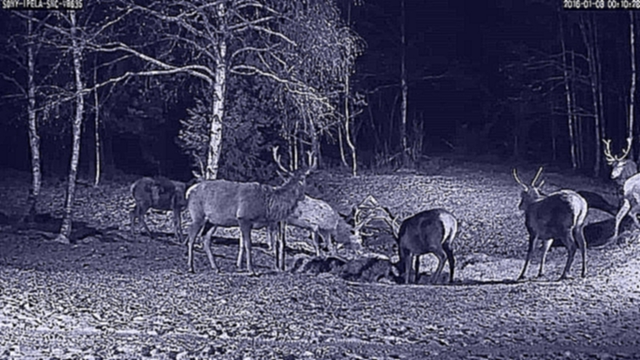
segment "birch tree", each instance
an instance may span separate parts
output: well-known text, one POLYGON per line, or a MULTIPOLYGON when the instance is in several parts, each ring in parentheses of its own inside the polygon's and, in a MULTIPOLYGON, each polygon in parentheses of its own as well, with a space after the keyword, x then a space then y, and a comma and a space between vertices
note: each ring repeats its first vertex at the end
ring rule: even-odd
POLYGON ((64 209, 64 213, 60 231, 55 241, 69 244, 72 225, 73 205, 75 194, 76 184, 80 151, 80 146, 82 125, 84 114, 84 91, 85 85, 82 79, 83 70, 82 65, 82 61, 84 48, 80 38, 75 10, 70 10, 67 17, 60 14, 59 18, 69 27, 66 29, 58 26, 58 31, 66 35, 71 44, 70 49, 73 67, 73 72, 75 91, 75 111, 72 122, 72 146, 70 163, 64 209))
POLYGON ((24 21, 26 24, 25 34, 13 36, 9 46, 13 51, 13 56, 5 56, 14 64, 16 68, 23 69, 26 76, 26 84, 22 83, 20 79, 5 73, 1 73, 0 75, 15 85, 15 87, 26 100, 26 107, 32 180, 27 201, 27 214, 32 217, 37 211, 37 201, 40 193, 42 180, 40 145, 40 138, 38 130, 36 99, 37 86, 36 81, 36 58, 40 45, 35 39, 37 31, 34 27, 34 15, 32 10, 26 12, 26 16, 22 18, 15 17, 15 21, 24 21))
MULTIPOLYGON (((332 49, 341 44, 333 44, 328 49, 320 46, 326 44, 324 30, 332 28, 340 29, 339 19, 321 17, 333 14, 331 0, 318 0, 301 2, 261 1, 183 1, 145 5, 131 1, 127 3, 127 7, 112 20, 131 24, 140 35, 133 43, 130 37, 123 37, 104 43, 93 45, 96 50, 110 52, 124 52, 140 60, 144 68, 127 72, 112 81, 119 81, 126 77, 186 74, 199 79, 211 98, 211 105, 208 134, 208 150, 205 162, 205 178, 215 178, 218 174, 222 146, 223 126, 228 99, 227 95, 229 76, 237 75, 265 77, 296 99, 297 104, 308 113, 312 113, 313 104, 328 104, 326 88, 322 88, 317 85, 328 79, 322 77, 313 85, 308 77, 300 75, 309 68, 299 69, 294 66, 316 66, 328 60, 325 56, 319 56, 316 62, 301 59, 305 50, 311 50, 314 54, 333 53, 332 49), (318 43, 313 47, 300 46, 293 36, 299 36, 301 41, 312 39, 318 43), (291 32, 303 29, 308 32, 291 32), (124 20, 131 17, 136 20, 124 20)), ((333 66, 337 59, 330 59, 333 66)))

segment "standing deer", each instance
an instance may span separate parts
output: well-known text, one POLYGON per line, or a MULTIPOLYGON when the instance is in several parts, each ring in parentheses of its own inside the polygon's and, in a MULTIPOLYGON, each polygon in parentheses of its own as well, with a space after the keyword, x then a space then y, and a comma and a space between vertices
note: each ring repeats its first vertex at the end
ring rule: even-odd
POLYGON ((513 170, 513 175, 517 183, 523 187, 519 207, 525 214, 525 225, 529 233, 529 246, 524 266, 518 280, 524 278, 535 244, 538 239, 545 241, 538 276, 543 276, 543 269, 547 253, 554 239, 558 239, 566 247, 568 254, 566 265, 560 279, 566 279, 574 258, 576 247, 580 249, 582 258, 582 277, 586 277, 586 243, 583 231, 588 206, 586 200, 572 190, 560 190, 548 195, 544 195, 539 191, 545 181, 536 186, 535 184, 543 170, 541 166, 529 186, 525 184, 519 179, 516 169, 513 170))
POLYGON ((605 146, 604 151, 605 159, 610 166, 612 166, 611 179, 615 181, 619 186, 623 186, 626 181, 638 173, 637 165, 633 160, 627 158, 631 150, 632 142, 632 138, 627 138, 627 147, 623 150, 622 155, 618 156, 612 155, 611 148, 611 139, 602 139, 605 146))
POLYGON ((174 229, 180 243, 182 243, 181 218, 181 212, 186 208, 187 202, 185 197, 185 193, 187 185, 184 183, 170 180, 164 177, 159 177, 153 178, 147 177, 143 177, 134 182, 131 186, 130 190, 135 202, 135 206, 133 210, 130 214, 131 224, 131 234, 134 234, 135 222, 136 218, 141 222, 148 234, 153 238, 153 236, 146 223, 144 218, 149 208, 161 210, 171 210, 173 214, 174 229))
POLYGON ((210 249, 211 235, 217 226, 230 227, 239 225, 241 233, 240 246, 237 262, 237 267, 241 268, 243 255, 246 257, 246 268, 249 272, 253 272, 253 266, 251 252, 251 230, 266 226, 272 234, 279 227, 277 251, 281 250, 276 257, 276 268, 284 269, 284 252, 283 223, 293 212, 298 202, 304 198, 304 184, 306 177, 315 169, 316 163, 310 159, 310 166, 305 172, 297 171, 282 185, 278 187, 274 187, 253 182, 245 183, 222 180, 209 180, 203 181, 189 188, 187 192, 188 208, 193 221, 188 230, 188 263, 189 271, 193 273, 193 247, 196 237, 207 221, 214 226, 204 237, 204 247, 212 269, 219 271, 210 249))
POLYGON ((391 227, 398 246, 399 262, 396 264, 401 278, 404 274, 405 284, 419 282, 419 260, 421 255, 432 253, 438 258, 438 264, 435 272, 432 276, 431 282, 435 283, 440 277, 445 261, 449 261, 449 283, 453 282, 454 275, 455 261, 451 247, 458 229, 458 223, 455 217, 445 209, 432 209, 420 212, 404 220, 398 229, 395 219, 391 221, 387 221, 391 227))
MULTIPOLYGON (((335 248, 331 238, 336 239, 338 226, 340 219, 339 215, 329 204, 322 200, 305 195, 303 199, 298 202, 294 210, 286 220, 286 224, 309 230, 311 233, 312 241, 316 251, 316 256, 320 256, 320 236, 332 254, 335 253, 335 248)), ((280 163, 280 158, 274 150, 273 156, 275 161, 281 172, 290 177, 294 175, 280 163)), ((274 242, 272 237, 273 231, 269 231, 270 243, 273 249, 274 242)))
POLYGON ((635 162, 627 157, 630 152, 632 143, 632 138, 627 138, 627 146, 622 155, 618 157, 612 155, 610 147, 611 140, 603 140, 605 146, 604 153, 607 161, 612 167, 611 179, 615 181, 621 188, 622 198, 622 203, 616 215, 614 233, 609 242, 617 238, 619 234, 619 227, 624 217, 629 214, 637 227, 640 228, 640 223, 637 217, 640 210, 640 174, 637 173, 637 166, 635 162))

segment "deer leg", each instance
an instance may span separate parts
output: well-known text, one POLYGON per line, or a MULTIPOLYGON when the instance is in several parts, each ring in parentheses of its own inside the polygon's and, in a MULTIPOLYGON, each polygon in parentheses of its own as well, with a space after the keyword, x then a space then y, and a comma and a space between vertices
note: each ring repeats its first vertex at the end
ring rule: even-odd
POLYGON ((215 231, 216 227, 212 227, 206 234, 204 237, 203 245, 211 266, 211 268, 217 272, 221 271, 220 270, 216 263, 212 253, 210 247, 212 236, 215 231))
POLYGON ((533 251, 534 245, 538 237, 531 234, 529 240, 529 245, 527 254, 524 266, 520 275, 517 280, 521 280, 524 279, 527 268, 530 261, 530 258, 533 251))
MULTIPOLYGON (((628 199, 623 199, 623 203, 616 216, 614 234, 611 238, 617 238, 619 233, 619 227, 622 220, 628 213, 631 208, 631 205, 628 199)), ((638 222, 637 217, 633 216, 632 217, 632 218, 638 227, 640 227, 640 225, 638 222)))
POLYGON ((278 222, 276 226, 276 235, 277 243, 276 247, 277 251, 276 260, 276 268, 281 271, 285 271, 285 260, 286 238, 285 239, 286 224, 283 222, 278 222))
MULTIPOLYGON (((251 273, 253 273, 253 265, 251 253, 251 224, 240 224, 241 234, 241 241, 240 248, 244 250, 246 259, 246 270, 251 273)), ((240 255, 239 258, 241 260, 240 255)))
POLYGON ((573 262, 576 250, 576 244, 572 232, 569 232, 564 242, 567 249, 568 255, 567 262, 564 270, 559 280, 567 279, 570 272, 570 269, 573 262))
POLYGON ((238 255, 236 263, 236 267, 239 269, 242 268, 242 262, 243 256, 245 252, 245 245, 244 247, 245 238, 244 231, 242 225, 240 225, 241 233, 239 241, 239 246, 238 255))
POLYGON ((452 283, 454 278, 455 260, 453 254, 453 253, 450 247, 449 242, 445 242, 442 247, 443 247, 443 250, 446 254, 449 265, 450 271, 449 282, 452 283))
POLYGON ((270 252, 274 257, 274 259, 277 255, 276 248, 276 244, 275 233, 274 235, 275 229, 270 225, 265 228, 265 229, 268 247, 268 252, 270 252))
POLYGON ((181 220, 181 214, 180 210, 174 208, 173 212, 174 226, 175 232, 179 242, 180 245, 184 244, 183 241, 182 233, 181 220))
POLYGON ((438 264, 435 272, 432 276, 431 283, 434 284, 438 281, 441 275, 442 271, 444 267, 444 263, 446 259, 446 255, 443 249, 442 251, 438 251, 434 252, 434 254, 437 258, 438 260, 438 264))
POLYGON ((150 238, 154 239, 154 235, 152 233, 149 229, 147 224, 145 220, 145 218, 147 211, 142 212, 141 210, 138 214, 138 217, 141 223, 142 223, 150 238))
POLYGON ((405 284, 410 284, 412 269, 413 271, 413 255, 409 253, 408 253, 406 257, 404 262, 405 268, 405 284))
POLYGON ((336 245, 334 242, 335 237, 336 239, 336 234, 335 230, 330 230, 332 231, 327 231, 325 232, 326 236, 325 238, 329 249, 329 253, 332 255, 336 255, 336 245))
POLYGON ((321 256, 320 249, 320 243, 319 245, 320 240, 319 238, 318 231, 312 230, 311 231, 311 235, 312 241, 314 245, 316 253, 316 257, 320 257, 321 256))
POLYGON ((420 276, 420 266, 419 258, 420 260, 420 255, 413 255, 412 258, 412 265, 413 279, 413 283, 418 283, 420 276))
POLYGON ((189 272, 195 273, 193 263, 193 248, 195 241, 196 236, 197 236, 204 224, 204 218, 200 219, 194 219, 188 230, 188 264, 189 272))
POLYGON ((130 213, 130 222, 131 220, 130 232, 133 237, 134 234, 135 226, 136 212, 138 207, 136 204, 134 208, 130 213))
POLYGON ((584 236, 583 227, 579 226, 574 229, 574 237, 576 241, 577 245, 581 252, 582 262, 582 271, 581 275, 583 278, 586 277, 587 266, 586 261, 587 263, 586 256, 586 240, 584 236))
POLYGON ((544 270, 543 270, 545 262, 546 262, 546 258, 548 251, 551 246, 553 242, 553 239, 548 239, 544 242, 543 247, 543 249, 541 261, 539 270, 538 277, 543 277, 544 275, 544 270))

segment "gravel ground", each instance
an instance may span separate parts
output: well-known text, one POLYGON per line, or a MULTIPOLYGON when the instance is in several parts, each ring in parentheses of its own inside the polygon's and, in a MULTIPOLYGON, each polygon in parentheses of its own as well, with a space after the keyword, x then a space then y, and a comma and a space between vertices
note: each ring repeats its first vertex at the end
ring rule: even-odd
MULTIPOLYGON (((6 172, 0 178, 0 211, 10 219, 0 226, 0 359, 29 358, 86 359, 207 359, 308 359, 325 358, 390 359, 437 357, 448 358, 615 359, 640 357, 640 262, 637 258, 638 242, 588 252, 589 264, 588 277, 556 282, 567 256, 563 248, 550 252, 545 278, 514 282, 521 268, 526 250, 526 235, 521 214, 517 211, 518 189, 509 172, 449 167, 436 176, 414 174, 366 175, 353 179, 325 173, 316 176, 316 187, 309 192, 344 210, 371 194, 399 214, 409 214, 426 208, 443 207, 451 210, 461 221, 461 232, 453 247, 457 259, 456 282, 451 285, 412 285, 348 282, 328 274, 277 273, 271 270, 274 262, 258 232, 254 256, 259 275, 249 276, 236 271, 237 231, 222 233, 212 248, 223 271, 220 275, 209 270, 204 252, 196 252, 196 274, 186 273, 186 250, 173 242, 170 216, 158 212, 148 215, 150 227, 161 234, 155 239, 140 235, 129 237, 128 210, 132 204, 126 183, 109 183, 98 189, 79 187, 76 221, 100 232, 83 236, 72 246, 50 242, 48 232, 10 223, 13 216, 21 211, 27 192, 28 175, 6 172)), ((593 190, 603 185, 587 180, 548 173, 549 190, 559 187, 593 190)), ((63 195, 59 184, 45 183, 40 211, 58 214, 63 195)), ((308 241, 297 233, 288 256, 290 263, 313 252, 308 241)), ((422 261, 423 280, 436 266, 430 256, 422 261)), ((393 258, 390 244, 372 249, 393 258)), ((573 273, 579 275, 579 261, 574 262, 573 273)), ((532 172, 523 172, 522 179, 528 179, 532 172)), ((530 276, 538 269, 534 261, 530 276)))

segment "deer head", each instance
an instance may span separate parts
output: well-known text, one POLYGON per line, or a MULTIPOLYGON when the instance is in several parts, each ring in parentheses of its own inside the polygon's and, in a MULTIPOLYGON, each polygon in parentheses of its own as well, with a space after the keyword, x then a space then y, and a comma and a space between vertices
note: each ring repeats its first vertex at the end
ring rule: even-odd
POLYGON ((530 185, 525 184, 518 178, 517 171, 514 167, 513 172, 514 180, 524 188, 521 194, 521 200, 519 204, 519 209, 524 210, 532 203, 544 197, 540 192, 540 188, 545 184, 543 179, 536 187, 536 182, 537 182, 543 170, 543 167, 540 167, 537 172, 532 181, 530 185))
POLYGON ((630 177, 637 173, 637 164, 632 160, 627 158, 631 150, 632 144, 632 138, 627 138, 627 145, 620 156, 613 156, 611 150, 611 139, 602 139, 605 146, 604 151, 605 159, 610 166, 612 166, 611 179, 623 183, 630 177))

